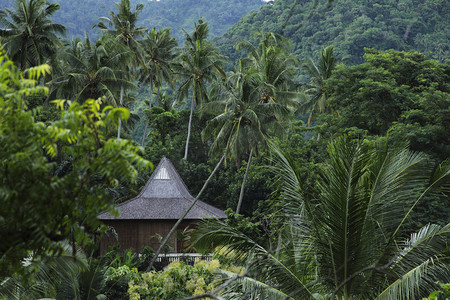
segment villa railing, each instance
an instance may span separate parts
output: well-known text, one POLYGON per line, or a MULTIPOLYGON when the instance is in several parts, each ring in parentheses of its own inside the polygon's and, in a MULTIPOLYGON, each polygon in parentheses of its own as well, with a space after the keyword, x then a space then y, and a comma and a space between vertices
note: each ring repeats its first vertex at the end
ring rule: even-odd
POLYGON ((169 263, 175 261, 182 261, 188 264, 192 264, 197 260, 202 260, 211 261, 212 259, 212 254, 206 255, 204 255, 196 253, 170 253, 166 254, 161 254, 157 256, 156 262, 161 263, 169 263))

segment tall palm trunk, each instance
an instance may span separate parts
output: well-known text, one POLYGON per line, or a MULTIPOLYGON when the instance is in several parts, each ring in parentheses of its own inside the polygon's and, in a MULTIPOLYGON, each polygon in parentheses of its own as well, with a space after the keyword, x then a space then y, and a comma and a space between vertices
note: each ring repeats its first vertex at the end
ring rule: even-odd
POLYGON ((253 149, 251 149, 248 161, 242 184, 240 192, 240 194, 237 207, 236 210, 236 214, 239 214, 241 207, 244 194, 245 186, 247 180, 248 174, 250 167, 252 159, 254 147, 251 148, 253 149))
POLYGON ((188 132, 185 149, 184 159, 187 160, 188 150, 190 137, 191 131, 192 120, 195 103, 194 99, 195 97, 195 92, 194 95, 192 99, 190 114, 189 122, 188 127, 188 132))
POLYGON ((156 106, 158 106, 159 108, 160 104, 160 85, 159 83, 157 87, 157 91, 156 106))
POLYGON ((196 203, 209 183, 211 179, 217 171, 225 158, 226 154, 223 154, 223 155, 212 172, 208 178, 205 182, 202 188, 190 205, 183 214, 177 221, 171 229, 169 233, 167 235, 162 241, 160 246, 156 252, 155 253, 149 265, 146 270, 146 272, 148 272, 152 269, 153 265, 161 251, 180 224, 193 207, 196 203))
MULTIPOLYGON (((124 91, 123 85, 121 86, 120 95, 120 107, 124 106, 123 105, 123 101, 124 91)), ((118 133, 118 139, 122 138, 121 137, 121 127, 122 123, 120 118, 119 117, 118 133)))
MULTIPOLYGON (((141 146, 144 147, 145 141, 147 134, 147 132, 149 124, 149 120, 147 117, 147 120, 143 135, 141 143, 141 146)), ((149 106, 149 110, 151 109, 152 105, 153 87, 153 80, 154 79, 150 78, 150 95, 149 106)))

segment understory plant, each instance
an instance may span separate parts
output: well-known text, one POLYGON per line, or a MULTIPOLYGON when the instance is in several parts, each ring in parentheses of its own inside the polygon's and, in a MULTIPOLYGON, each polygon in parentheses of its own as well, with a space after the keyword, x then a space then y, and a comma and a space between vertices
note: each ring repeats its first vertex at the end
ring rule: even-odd
POLYGON ((218 275, 216 271, 221 266, 218 260, 207 261, 203 260, 198 260, 193 266, 179 261, 175 261, 168 265, 164 270, 157 272, 153 271, 139 274, 138 278, 132 279, 129 283, 129 287, 128 292, 130 299, 134 300, 141 299, 158 299, 165 300, 180 299, 184 297, 199 295, 212 292, 216 287, 222 283, 222 276, 218 275))

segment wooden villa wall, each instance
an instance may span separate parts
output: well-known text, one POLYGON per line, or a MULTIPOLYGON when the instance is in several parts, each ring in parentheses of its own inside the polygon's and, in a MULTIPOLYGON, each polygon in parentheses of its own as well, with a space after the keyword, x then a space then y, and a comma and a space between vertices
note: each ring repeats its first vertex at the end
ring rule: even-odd
MULTIPOLYGON (((137 251, 141 251, 144 246, 149 246, 155 250, 160 246, 160 244, 157 238, 150 239, 157 234, 158 234, 164 237, 168 234, 173 225, 175 224, 176 220, 157 220, 159 221, 151 220, 104 220, 105 225, 113 227, 117 233, 118 237, 118 241, 111 235, 104 235, 101 240, 100 249, 100 253, 103 254, 107 251, 110 246, 120 243, 122 251, 124 250, 132 248, 137 251)), ((170 245, 174 248, 172 252, 181 252, 180 245, 182 244, 176 240, 176 234, 175 232, 169 240, 170 245)), ((193 227, 193 221, 183 221, 178 227, 178 231, 185 229, 188 226, 193 227)))

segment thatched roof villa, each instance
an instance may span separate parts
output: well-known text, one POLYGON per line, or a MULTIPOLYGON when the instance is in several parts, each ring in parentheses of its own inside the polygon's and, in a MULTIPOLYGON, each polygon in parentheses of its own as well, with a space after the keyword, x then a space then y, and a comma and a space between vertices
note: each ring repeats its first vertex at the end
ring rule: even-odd
MULTIPOLYGON (((171 162, 168 158, 163 158, 154 171, 152 175, 141 192, 138 196, 122 203, 116 207, 120 214, 116 217, 107 212, 103 212, 97 217, 105 223, 105 224, 114 228, 118 235, 118 241, 111 237, 103 237, 101 243, 100 250, 103 254, 110 246, 119 243, 123 249, 133 248, 139 252, 145 246, 149 246, 155 249, 160 245, 156 238, 151 239, 151 237, 157 235, 166 236, 174 224, 190 205, 195 198, 189 192, 183 181, 171 162)), ((225 219, 226 217, 223 211, 199 200, 194 206, 177 229, 182 230, 188 226, 201 219, 212 218, 225 219)), ((170 240, 170 244, 174 247, 173 252, 180 252, 183 247, 182 241, 178 241, 175 234, 170 240)))

